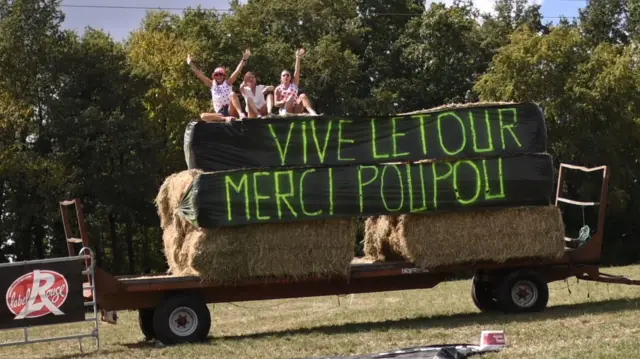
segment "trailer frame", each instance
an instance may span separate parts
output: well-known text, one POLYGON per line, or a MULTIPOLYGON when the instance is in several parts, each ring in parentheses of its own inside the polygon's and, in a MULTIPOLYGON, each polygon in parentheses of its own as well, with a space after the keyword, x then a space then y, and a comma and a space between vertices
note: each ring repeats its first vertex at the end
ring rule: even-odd
MULTIPOLYGON (((566 248, 563 256, 558 259, 511 260, 503 263, 483 262, 471 264, 441 267, 430 270, 418 268, 407 262, 399 262, 352 264, 348 277, 310 278, 295 280, 280 278, 262 278, 229 285, 202 282, 198 277, 189 276, 153 275, 114 276, 95 265, 96 301, 103 312, 103 317, 112 317, 104 313, 122 310, 138 310, 141 330, 147 339, 155 339, 167 344, 198 341, 207 337, 211 323, 207 303, 233 302, 335 295, 432 288, 460 273, 473 274, 472 297, 477 307, 483 311, 501 311, 507 313, 534 312, 543 311, 548 302, 548 283, 575 277, 583 280, 632 285, 640 285, 640 281, 601 273, 600 264, 609 177, 608 166, 589 168, 561 163, 559 167, 555 206, 561 203, 580 206, 599 206, 597 230, 588 242, 578 248, 566 248), (587 172, 603 171, 599 202, 580 202, 565 198, 561 194, 566 169, 587 172)), ((73 255, 71 243, 81 243, 86 247, 90 247, 81 200, 59 202, 71 255, 73 255), (80 238, 72 238, 65 207, 75 205, 80 229, 80 238)), ((564 238, 569 243, 572 238, 564 238)))

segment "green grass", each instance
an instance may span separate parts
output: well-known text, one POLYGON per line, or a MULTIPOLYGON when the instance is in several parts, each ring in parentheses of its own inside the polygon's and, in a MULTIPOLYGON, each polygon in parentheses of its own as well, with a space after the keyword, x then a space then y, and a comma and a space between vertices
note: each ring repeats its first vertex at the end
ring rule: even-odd
MULTIPOLYGON (((588 358, 637 357, 638 337, 640 333, 640 287, 578 281, 574 278, 568 281, 571 294, 567 291, 567 282, 555 282, 550 285, 550 303, 546 311, 532 315, 481 314, 474 306, 470 297, 470 280, 443 283, 433 289, 353 295, 339 298, 335 296, 288 300, 278 300, 214 305, 212 312, 211 339, 208 343, 161 347, 141 342, 142 335, 138 327, 136 312, 121 312, 118 325, 101 324, 101 350, 97 354, 92 340, 85 340, 85 357, 114 359, 155 358, 292 358, 366 354, 413 346, 446 343, 478 343, 481 330, 505 330, 510 347, 499 353, 486 355, 481 358, 588 358)), ((82 358, 75 340, 1 348, 2 358, 82 358)), ((67 325, 36 328, 31 331, 31 337, 69 334, 91 330, 90 324, 67 325)), ((640 265, 602 270, 607 273, 628 275, 640 279, 640 265)), ((21 338, 22 331, 0 332, 0 343, 21 338)))

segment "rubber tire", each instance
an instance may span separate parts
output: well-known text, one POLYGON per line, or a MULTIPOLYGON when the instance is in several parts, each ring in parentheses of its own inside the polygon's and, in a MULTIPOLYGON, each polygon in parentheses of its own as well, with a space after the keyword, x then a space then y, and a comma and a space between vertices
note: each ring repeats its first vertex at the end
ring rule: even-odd
POLYGON ((540 276, 537 272, 529 270, 513 272, 505 277, 500 283, 498 291, 498 300, 501 311, 506 314, 527 313, 541 312, 546 308, 549 298, 549 293, 548 284, 545 279, 540 276), (526 280, 531 282, 536 288, 538 292, 538 297, 534 304, 528 307, 521 307, 512 300, 511 292, 516 283, 522 280, 526 280))
POLYGON ((146 308, 142 309, 139 309, 138 314, 138 320, 140 328, 142 332, 145 337, 145 341, 149 341, 155 339, 155 332, 153 327, 154 315, 154 308, 146 308))
POLYGON ((206 304, 199 296, 182 294, 170 297, 166 299, 156 307, 153 320, 153 326, 156 338, 160 342, 165 345, 171 345, 185 343, 191 343, 203 341, 207 338, 211 325, 211 314, 206 304), (197 326, 194 332, 186 336, 181 336, 173 332, 170 328, 169 322, 171 313, 178 307, 186 307, 192 310, 196 315, 198 322, 197 326))
POLYGON ((484 281, 481 281, 475 277, 473 279, 471 293, 472 299, 476 307, 482 312, 491 312, 499 310, 499 305, 498 301, 494 298, 493 287, 494 287, 492 283, 484 281))

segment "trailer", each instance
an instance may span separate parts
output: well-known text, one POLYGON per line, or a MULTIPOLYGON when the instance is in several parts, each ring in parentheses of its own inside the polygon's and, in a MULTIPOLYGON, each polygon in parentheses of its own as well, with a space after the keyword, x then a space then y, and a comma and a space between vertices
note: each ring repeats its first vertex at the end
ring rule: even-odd
MULTIPOLYGON (((538 312, 544 310, 548 303, 549 295, 548 283, 575 277, 583 280, 634 285, 640 285, 640 281, 600 273, 600 261, 609 176, 608 166, 589 168, 560 163, 558 178, 555 205, 562 203, 579 206, 599 206, 597 230, 586 243, 565 237, 566 247, 562 258, 551 260, 513 260, 502 263, 489 262, 437 268, 429 270, 418 268, 408 262, 352 263, 348 277, 296 280, 278 278, 262 278, 231 285, 222 285, 204 282, 197 277, 164 275, 114 276, 95 266, 95 300, 104 314, 125 310, 138 310, 140 329, 148 340, 156 339, 166 345, 199 341, 207 338, 211 325, 211 318, 207 303, 232 302, 349 294, 431 288, 459 273, 473 274, 471 296, 478 309, 484 312, 499 311, 506 313, 538 312), (602 172, 602 183, 599 202, 579 202, 562 197, 561 192, 565 170, 573 170, 585 172, 602 172)), ((84 215, 80 199, 59 202, 70 254, 74 256, 73 243, 80 243, 85 247, 90 247, 84 222, 84 215), (65 206, 75 205, 81 238, 72 238, 65 206)), ((85 295, 90 296, 93 292, 87 291, 85 295)))

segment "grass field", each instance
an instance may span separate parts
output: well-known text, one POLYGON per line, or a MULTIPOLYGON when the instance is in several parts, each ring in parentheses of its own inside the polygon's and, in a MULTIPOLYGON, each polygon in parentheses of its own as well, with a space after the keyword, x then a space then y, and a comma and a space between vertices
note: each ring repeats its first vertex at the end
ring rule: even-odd
MULTIPOLYGON (((640 334, 640 287, 578 281, 574 278, 566 282, 555 282, 550 285, 550 304, 545 312, 532 315, 481 314, 474 306, 470 297, 470 280, 443 283, 432 290, 420 290, 299 299, 212 305, 212 326, 209 343, 156 348, 152 343, 143 343, 136 312, 121 312, 118 325, 101 324, 101 351, 96 353, 92 340, 85 340, 85 355, 81 355, 76 341, 56 342, 4 348, 0 349, 1 358, 71 358, 82 357, 116 359, 153 358, 300 358, 373 353, 412 346, 447 343, 478 343, 481 330, 505 330, 510 347, 499 353, 485 355, 480 358, 624 358, 638 357, 638 338, 640 334)), ((75 334, 81 330, 91 331, 89 323, 32 329, 30 336, 75 334)), ((640 279, 640 266, 602 269, 607 273, 628 275, 640 279)), ((22 331, 0 332, 0 342, 20 339, 22 331)))

